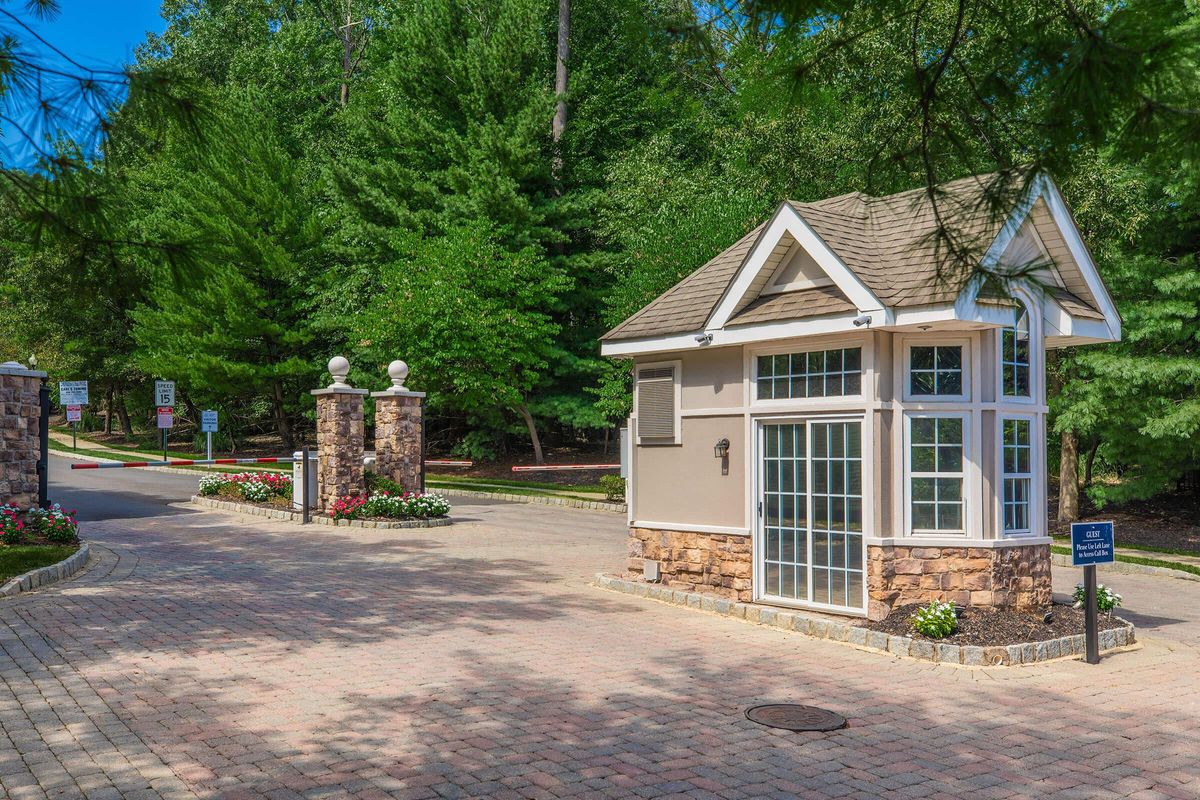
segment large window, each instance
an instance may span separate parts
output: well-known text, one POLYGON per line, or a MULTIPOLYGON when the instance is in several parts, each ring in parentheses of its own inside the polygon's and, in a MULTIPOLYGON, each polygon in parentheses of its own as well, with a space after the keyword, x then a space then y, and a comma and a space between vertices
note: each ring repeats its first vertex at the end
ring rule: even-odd
POLYGON ((842 349, 761 356, 757 358, 756 395, 758 400, 812 398, 857 395, 861 394, 861 348, 842 349))
POLYGON ((935 346, 911 346, 909 356, 909 394, 913 396, 950 396, 961 397, 964 393, 963 347, 959 345, 939 345, 935 346))
POLYGON ((910 421, 910 458, 909 462, 910 498, 910 525, 912 533, 960 533, 964 531, 964 420, 958 416, 941 416, 937 417, 913 417, 910 421))
POLYGON ((1030 335, 1028 314, 1022 306, 1017 315, 1013 326, 1001 330, 1001 357, 1003 396, 1008 397, 1017 397, 1026 398, 1031 396, 1030 335))
POLYGON ((1032 480, 1032 451, 1031 420, 1020 418, 1002 419, 1003 504, 1004 533, 1009 534, 1031 532, 1032 480))

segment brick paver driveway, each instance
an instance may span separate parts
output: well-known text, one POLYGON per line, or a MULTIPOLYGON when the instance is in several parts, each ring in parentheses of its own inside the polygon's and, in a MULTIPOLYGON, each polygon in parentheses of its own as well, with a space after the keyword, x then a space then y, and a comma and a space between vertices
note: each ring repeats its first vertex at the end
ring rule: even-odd
POLYGON ((91 523, 85 532, 98 546, 99 563, 71 583, 0 604, 0 782, 8 797, 361 797, 881 797, 946 798, 1065 797, 1200 797, 1200 623, 1200 583, 1154 578, 1111 578, 1145 626, 1145 649, 1108 658, 1099 668, 1071 662, 1017 669, 975 670, 918 664, 592 588, 591 574, 623 562, 623 519, 616 515, 524 506, 459 502, 455 528, 407 532, 314 528, 180 508, 168 516, 91 523), (850 728, 830 734, 788 734, 758 727, 743 719, 744 708, 768 700, 827 705, 851 718, 850 728))

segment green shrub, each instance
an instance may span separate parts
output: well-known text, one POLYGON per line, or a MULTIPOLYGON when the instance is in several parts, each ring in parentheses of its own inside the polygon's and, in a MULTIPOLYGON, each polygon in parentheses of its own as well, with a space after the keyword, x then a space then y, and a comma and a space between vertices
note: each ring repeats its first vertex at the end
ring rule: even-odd
POLYGON ((368 495, 372 495, 385 493, 393 495, 403 495, 405 491, 404 487, 391 479, 368 470, 365 474, 365 482, 368 495))
MULTIPOLYGON (((1114 609, 1122 604, 1123 597, 1104 584, 1098 584, 1096 591, 1096 602, 1098 611, 1111 614, 1114 609)), ((1086 598, 1086 589, 1084 584, 1077 584, 1073 595, 1075 608, 1084 609, 1086 598)))
POLYGON ((625 478, 614 475, 606 475, 601 478, 599 482, 600 489, 604 492, 608 501, 619 502, 624 502, 626 497, 626 482, 625 478))
POLYGON ((954 604, 934 600, 927 606, 918 609, 910 618, 911 624, 915 631, 927 637, 937 639, 943 638, 954 633, 957 627, 957 619, 954 604))

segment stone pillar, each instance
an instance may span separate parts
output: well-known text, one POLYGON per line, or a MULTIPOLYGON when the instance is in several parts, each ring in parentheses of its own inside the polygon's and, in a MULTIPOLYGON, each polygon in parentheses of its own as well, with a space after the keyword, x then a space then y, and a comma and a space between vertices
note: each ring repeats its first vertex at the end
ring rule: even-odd
POLYGON ((310 391, 316 398, 317 407, 318 487, 318 504, 321 509, 328 509, 338 497, 360 494, 365 491, 363 459, 364 453, 364 400, 368 390, 351 388, 346 382, 350 362, 341 356, 330 359, 328 367, 334 381, 329 387, 310 391))
POLYGON ((408 368, 404 361, 392 361, 388 370, 393 385, 388 389, 371 395, 376 401, 375 432, 376 473, 401 485, 405 491, 424 491, 424 437, 423 404, 425 393, 410 391, 403 385, 408 373, 408 368))
POLYGON ((39 479, 37 467, 40 456, 40 437, 41 415, 39 393, 42 381, 47 377, 46 373, 28 369, 15 362, 0 363, 0 504, 12 504, 26 509, 37 504, 39 479))

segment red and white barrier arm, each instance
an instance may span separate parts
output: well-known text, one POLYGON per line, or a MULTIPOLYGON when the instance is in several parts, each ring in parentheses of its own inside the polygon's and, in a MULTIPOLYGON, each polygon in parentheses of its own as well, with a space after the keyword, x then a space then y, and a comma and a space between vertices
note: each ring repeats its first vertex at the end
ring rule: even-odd
POLYGON ((469 467, 473 466, 473 461, 438 460, 426 460, 424 463, 428 466, 459 467, 469 467))
POLYGON ((293 457, 266 457, 258 458, 212 459, 191 460, 177 459, 161 461, 118 462, 112 463, 84 462, 70 465, 72 470, 85 469, 154 467, 200 465, 226 465, 264 463, 290 463, 300 460, 293 457))
POLYGON ((619 469, 621 464, 568 464, 566 465, 514 466, 510 469, 514 472, 547 471, 570 470, 600 470, 619 469))

